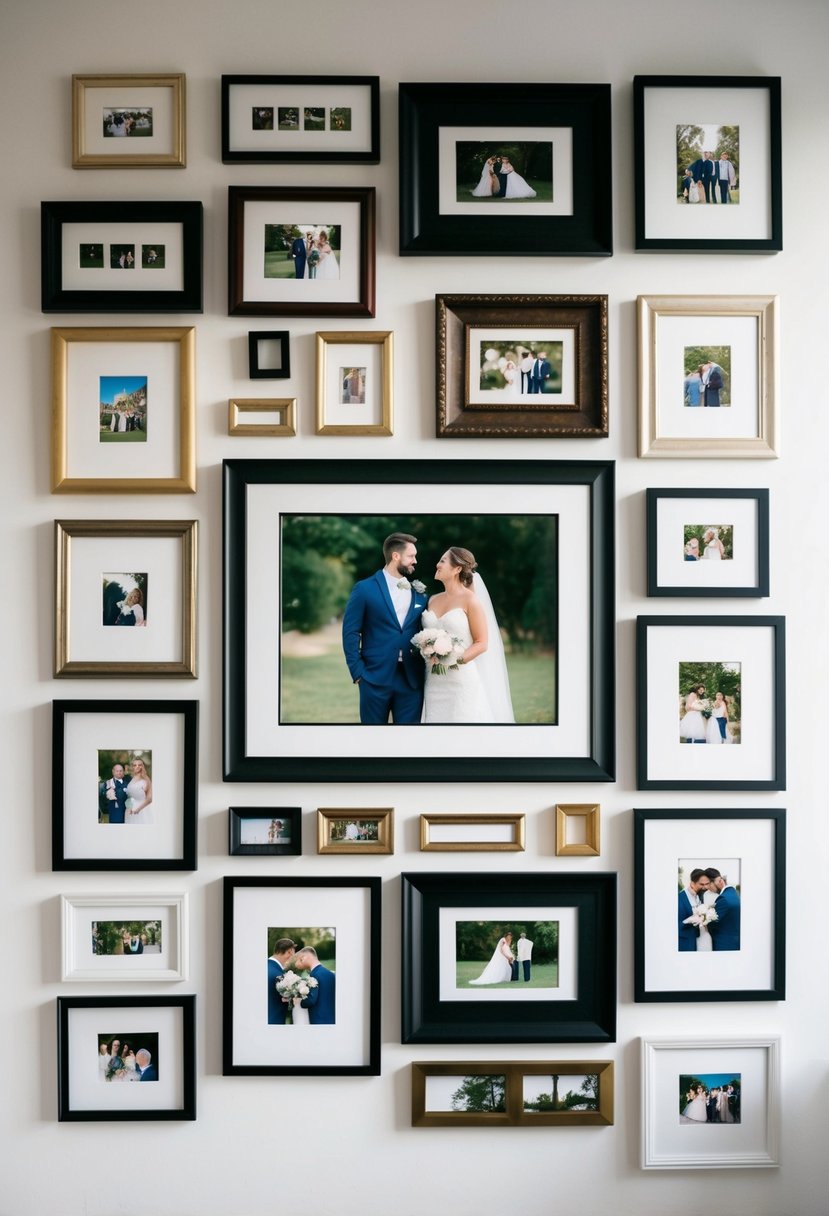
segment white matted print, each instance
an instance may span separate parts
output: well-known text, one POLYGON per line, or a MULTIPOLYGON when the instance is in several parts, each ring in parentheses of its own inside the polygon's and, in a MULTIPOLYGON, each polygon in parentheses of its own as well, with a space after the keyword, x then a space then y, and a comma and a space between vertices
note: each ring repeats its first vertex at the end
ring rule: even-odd
POLYGON ((336 153, 370 153, 372 149, 372 93, 369 84, 350 84, 321 80, 312 83, 264 78, 254 83, 236 82, 231 77, 227 107, 227 128, 229 148, 235 160, 243 153, 274 154, 288 159, 293 153, 310 160, 316 152, 322 160, 336 153))
POLYGON ((185 287, 183 255, 184 232, 182 223, 148 221, 123 223, 67 222, 62 225, 61 242, 61 285, 63 290, 152 291, 183 291, 185 287))
POLYGON ((660 434, 666 438, 751 438, 757 434, 760 366, 760 336, 757 317, 688 316, 661 316, 657 322, 656 394, 660 416, 660 434), (687 381, 698 365, 696 358, 689 359, 689 352, 701 352, 703 382, 713 366, 727 367, 725 374, 720 374, 720 383, 728 387, 717 390, 718 398, 715 405, 708 408, 705 398, 713 395, 710 389, 695 409, 688 400, 687 381))
POLYGON ((393 336, 389 331, 344 333, 325 332, 317 334, 317 434, 391 435, 393 423, 393 336))
POLYGON ((649 534, 649 548, 653 544, 654 580, 649 586, 649 594, 730 594, 737 593, 761 595, 768 570, 768 528, 761 525, 768 515, 768 492, 764 490, 729 491, 721 498, 714 488, 709 493, 694 489, 685 496, 678 490, 651 490, 648 497, 656 534, 649 534))
POLYGON ((542 327, 486 327, 470 326, 467 347, 466 401, 469 407, 480 406, 488 409, 501 404, 513 407, 518 400, 524 408, 554 409, 577 408, 576 378, 577 350, 576 331, 572 328, 542 327))
POLYGON ((73 164, 75 168, 132 166, 185 167, 185 139, 184 116, 185 74, 73 75, 73 164))
POLYGON ((546 216, 573 215, 573 133, 570 127, 539 127, 441 126, 438 130, 438 210, 441 215, 480 215, 485 207, 487 214, 506 214, 546 216))
POLYGON ((511 1002, 575 1000, 578 995, 577 959, 578 937, 578 909, 569 906, 500 908, 486 907, 447 907, 439 909, 439 992, 441 1001, 486 1001, 511 1002))
POLYGON ((149 982, 185 980, 188 975, 188 902, 186 893, 172 896, 127 896, 123 895, 61 896, 62 981, 149 982))

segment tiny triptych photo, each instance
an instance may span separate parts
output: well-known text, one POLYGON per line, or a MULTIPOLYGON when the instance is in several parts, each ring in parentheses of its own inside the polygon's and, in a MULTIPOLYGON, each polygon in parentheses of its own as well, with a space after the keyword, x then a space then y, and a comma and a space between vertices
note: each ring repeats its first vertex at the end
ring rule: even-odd
POLYGON ((166 245, 157 241, 151 244, 84 242, 78 245, 78 265, 80 269, 103 269, 107 264, 111 269, 132 270, 138 265, 143 269, 154 270, 166 269, 166 245))

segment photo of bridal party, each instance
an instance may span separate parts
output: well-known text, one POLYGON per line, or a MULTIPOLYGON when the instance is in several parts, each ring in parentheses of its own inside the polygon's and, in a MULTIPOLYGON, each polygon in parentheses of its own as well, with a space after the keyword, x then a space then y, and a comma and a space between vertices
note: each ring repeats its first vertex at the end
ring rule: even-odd
POLYGON ((162 925, 160 919, 149 921, 92 921, 91 926, 92 953, 97 956, 120 956, 137 957, 144 954, 160 954, 162 950, 162 925))
POLYGON ((456 987, 463 988, 482 986, 518 991, 534 988, 558 988, 559 921, 538 921, 506 926, 500 922, 482 921, 459 921, 456 926, 456 987))
POLYGON ((731 205, 740 203, 739 177, 740 149, 739 125, 679 124, 676 129, 678 186, 677 201, 683 205, 731 205))
POLYGON ((480 345, 480 390, 504 395, 511 400, 526 398, 532 405, 532 397, 539 401, 542 397, 560 394, 562 390, 564 347, 563 341, 553 339, 531 340, 528 335, 525 341, 482 341, 480 345))
POLYGON ((553 197, 553 150, 551 141, 488 142, 458 141, 455 146, 457 201, 461 202, 476 201, 493 205, 508 206, 528 201, 551 201, 553 197))
POLYGON ((697 859, 681 858, 677 868, 678 902, 678 952, 737 951, 741 949, 741 862, 733 858, 697 859))
POLYGON ((281 927, 267 927, 267 1024, 273 1026, 319 1026, 336 1024, 336 929, 332 927, 291 928, 281 927))
POLYGON ((680 662, 678 675, 679 693, 679 728, 680 742, 689 744, 732 745, 741 743, 741 662, 680 662))
POLYGON ((99 443, 142 443, 147 441, 147 376, 118 376, 104 375, 100 378, 99 399, 99 443))
POLYGON ((98 751, 98 823, 109 825, 146 825, 154 822, 152 774, 152 753, 150 749, 107 749, 98 751))
POLYGON ((98 1059, 99 1079, 106 1083, 153 1082, 159 1081, 159 1033, 143 1031, 135 1034, 98 1034, 98 1059))
POLYGON ((739 1124, 741 1120, 741 1073, 704 1073, 697 1076, 679 1075, 679 1124, 739 1124))

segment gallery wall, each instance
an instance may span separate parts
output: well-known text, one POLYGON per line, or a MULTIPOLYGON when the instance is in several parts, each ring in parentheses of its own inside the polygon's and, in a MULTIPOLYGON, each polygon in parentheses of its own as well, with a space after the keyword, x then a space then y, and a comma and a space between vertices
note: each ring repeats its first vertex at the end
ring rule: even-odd
MULTIPOLYGON (((399 3, 344 6, 323 0, 306 10, 254 0, 115 6, 95 0, 27 0, 0 14, 2 197, 0 201, 0 329, 5 425, 0 455, 4 568, 2 741, 5 839, 0 855, 2 945, 0 1151, 2 1216, 264 1216, 277 1208, 327 1216, 461 1216, 504 1212, 660 1215, 675 1208, 726 1209, 734 1216, 820 1216, 827 1211, 825 1131, 827 978, 822 949, 827 831, 824 809, 827 564, 825 560, 826 342, 825 240, 828 9, 817 0, 609 4, 399 3), (221 766, 221 461, 229 456, 389 461, 402 479, 441 459, 611 459, 617 461, 617 781, 604 785, 462 783, 327 785, 314 779, 288 785, 226 785, 221 766), (165 318, 163 323, 196 325, 198 490, 195 495, 54 495, 50 493, 49 325, 107 324, 105 316, 44 316, 40 310, 39 206, 42 200, 202 200, 205 208, 205 314, 165 318), (785 794, 636 793, 634 617, 666 609, 645 597, 645 488, 671 486, 771 488, 771 596, 745 608, 717 600, 715 612, 784 613, 788 621, 789 780, 785 794), (458 869, 498 872, 619 872, 618 1041, 611 1045, 402 1046, 400 1040, 400 871, 458 869), (613 192, 613 257, 398 257, 397 82, 609 82, 612 86, 613 172, 600 188, 613 192), (314 435, 314 333, 329 324, 290 318, 292 377, 272 395, 298 397, 298 435, 284 440, 228 437, 227 399, 260 394, 247 375, 247 331, 260 325, 227 315, 227 186, 232 185, 377 186, 377 318, 347 326, 395 332, 395 435, 382 439, 314 435), (221 879, 249 874, 380 876, 383 881, 381 1077, 224 1078, 221 1057, 221 879), (190 894, 190 979, 151 990, 197 993, 198 1118, 194 1123, 57 1123, 55 999, 69 989, 60 983, 59 896, 121 892, 190 894), (785 1003, 633 1003, 633 807, 702 808, 786 808, 789 846, 788 991, 785 1003), (635 253, 633 234, 634 167, 632 148, 632 77, 661 74, 780 75, 783 89, 784 249, 777 255, 635 253), (198 869, 191 874, 52 873, 50 814, 51 701, 60 697, 97 699, 121 706, 133 699, 193 697, 200 702, 198 869), (434 295, 459 292, 608 294, 611 437, 605 440, 437 440, 434 417, 434 295), (635 297, 659 294, 779 294, 782 443, 778 461, 638 460, 635 297), (197 680, 52 679, 54 519, 194 519, 200 522, 197 680), (641 1172, 640 1036, 753 1036, 782 1036, 782 1162, 778 1170, 641 1172), (221 164, 219 78, 224 72, 380 75, 383 153, 378 166, 229 166, 221 164), (590 1059, 615 1061, 616 1107, 613 1127, 424 1129, 410 1126, 410 1063, 468 1058, 488 1060, 590 1059), (70 74, 182 71, 187 75, 187 168, 72 170, 70 74), (417 829, 421 812, 525 812, 528 848, 521 854, 421 854, 417 829), (227 857, 227 809, 230 804, 303 807, 303 856, 281 859, 227 857), (395 854, 360 859, 316 854, 316 807, 395 807, 395 854), (588 859, 556 858, 554 808, 558 801, 602 804, 602 856, 588 859)), ((673 601, 669 610, 708 613, 710 601, 673 601)), ((72 984, 71 994, 131 991, 72 984)), ((114 324, 154 323, 121 314, 114 324)))

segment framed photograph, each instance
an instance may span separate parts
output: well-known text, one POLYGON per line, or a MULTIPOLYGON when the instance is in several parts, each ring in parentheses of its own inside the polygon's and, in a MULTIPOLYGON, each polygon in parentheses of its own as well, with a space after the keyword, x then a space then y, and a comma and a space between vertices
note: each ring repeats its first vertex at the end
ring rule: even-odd
POLYGON ((341 809, 321 808, 317 810, 317 854, 394 854, 394 808, 341 809))
POLYGON ((373 317, 375 313, 375 187, 313 187, 229 186, 229 315, 342 317, 373 317))
POLYGON ((642 1038, 642 1169, 710 1169, 775 1167, 779 1165, 780 1106, 780 1038, 772 1036, 722 1038, 708 1033, 702 1038, 642 1038))
POLYGON ((301 830, 301 807, 230 807, 229 812, 229 854, 236 856, 300 856, 302 851, 301 830))
POLYGON ((695 76, 635 76, 634 81, 634 155, 636 192, 635 221, 637 250, 748 252, 776 252, 782 250, 782 189, 781 78, 695 76))
POLYGON ((248 333, 249 355, 249 378, 254 379, 287 379, 291 376, 290 359, 290 331, 253 331, 248 333))
POLYGON ((524 813, 506 814, 437 814, 425 813, 420 816, 420 851, 463 852, 503 852, 508 851, 523 852, 525 847, 525 817, 524 813))
POLYGON ((340 76, 222 75, 222 159, 224 163, 379 163, 380 157, 379 76, 340 76))
POLYGON ((381 882, 380 878, 224 878, 223 1075, 380 1075, 381 882))
POLYGON ((41 306, 43 312, 154 312, 202 312, 203 207, 201 202, 45 202, 41 203, 41 306))
POLYGON ((754 790, 783 790, 786 782, 785 701, 785 618, 778 616, 693 616, 637 617, 637 773, 639 789, 754 790))
POLYGON ((239 460, 224 464, 225 780, 235 781, 381 781, 611 781, 614 777, 613 655, 614 650, 613 529, 613 462, 477 461, 424 461, 405 475, 384 461, 239 460), (488 619, 492 665, 469 671, 433 672, 429 638, 443 649, 469 645, 465 612, 440 629, 429 614, 428 598, 452 577, 453 561, 477 562, 472 592, 488 619), (276 606, 281 626, 260 609, 263 601, 276 606), (449 546, 459 546, 450 561, 438 568, 449 546), (390 748, 387 727, 391 718, 397 738, 390 748), (396 678, 397 658, 403 659, 402 684, 396 678))
POLYGON ((549 873, 494 874, 455 872, 402 874, 403 912, 402 969, 403 973, 402 1036, 403 1043, 566 1042, 614 1042, 616 1021, 616 875, 612 873, 571 874, 549 873))
POLYGON ((61 1122, 196 1120, 195 1015, 196 999, 195 995, 135 997, 125 996, 58 997, 57 1001, 58 1117, 61 1122))
POLYGON ((653 296, 637 298, 639 358, 639 456, 647 458, 775 458, 779 455, 778 304, 777 296, 653 296))
POLYGON ((257 398, 239 398, 228 400, 228 434, 234 436, 259 437, 294 437, 296 433, 296 398, 273 399, 257 398))
POLYGON ((600 256, 612 254, 611 102, 609 84, 403 83, 399 89, 400 177, 400 253, 412 255, 555 255, 600 256))
POLYGON ((717 598, 735 597, 756 598, 769 596, 769 490, 764 488, 681 489, 672 487, 646 490, 648 596, 712 597, 717 598))
POLYGON ((393 434, 393 335, 391 331, 319 332, 316 336, 317 375, 316 388, 316 435, 372 435, 389 436, 393 434))
POLYGON ((195 331, 193 327, 96 327, 51 329, 52 382, 52 491, 81 493, 194 492, 196 487, 195 438, 195 331))
POLYGON ((707 808, 686 810, 634 810, 634 859, 635 1001, 690 1001, 785 1000, 785 810, 714 810, 707 808), (674 900, 678 903, 677 920, 673 917, 674 900))
POLYGON ((608 337, 607 296, 506 296, 440 295, 436 297, 437 321, 437 436, 442 437, 512 437, 547 436, 587 438, 608 436, 608 337))
POLYGON ((600 844, 601 815, 600 806, 596 804, 557 804, 555 808, 556 822, 556 842, 555 851, 557 856, 599 856, 601 851, 600 844))
POLYGON ((612 1061, 569 1061, 449 1061, 412 1063, 412 1126, 443 1127, 472 1126, 607 1126, 613 1124, 614 1066, 612 1061))
POLYGON ((197 701, 140 701, 128 697, 117 700, 53 702, 52 775, 52 867, 54 871, 71 870, 109 871, 192 870, 197 869, 197 701))
POLYGON ((72 76, 72 167, 76 168, 185 167, 185 77, 184 73, 162 74, 113 74, 102 73, 72 76))
POLYGON ((179 981, 188 979, 189 962, 188 919, 188 896, 184 893, 170 896, 89 895, 61 896, 62 981, 139 982, 179 981))
POLYGON ((55 522, 56 560, 55 641, 55 676, 196 676, 196 651, 197 521, 191 520, 61 520, 55 522))

